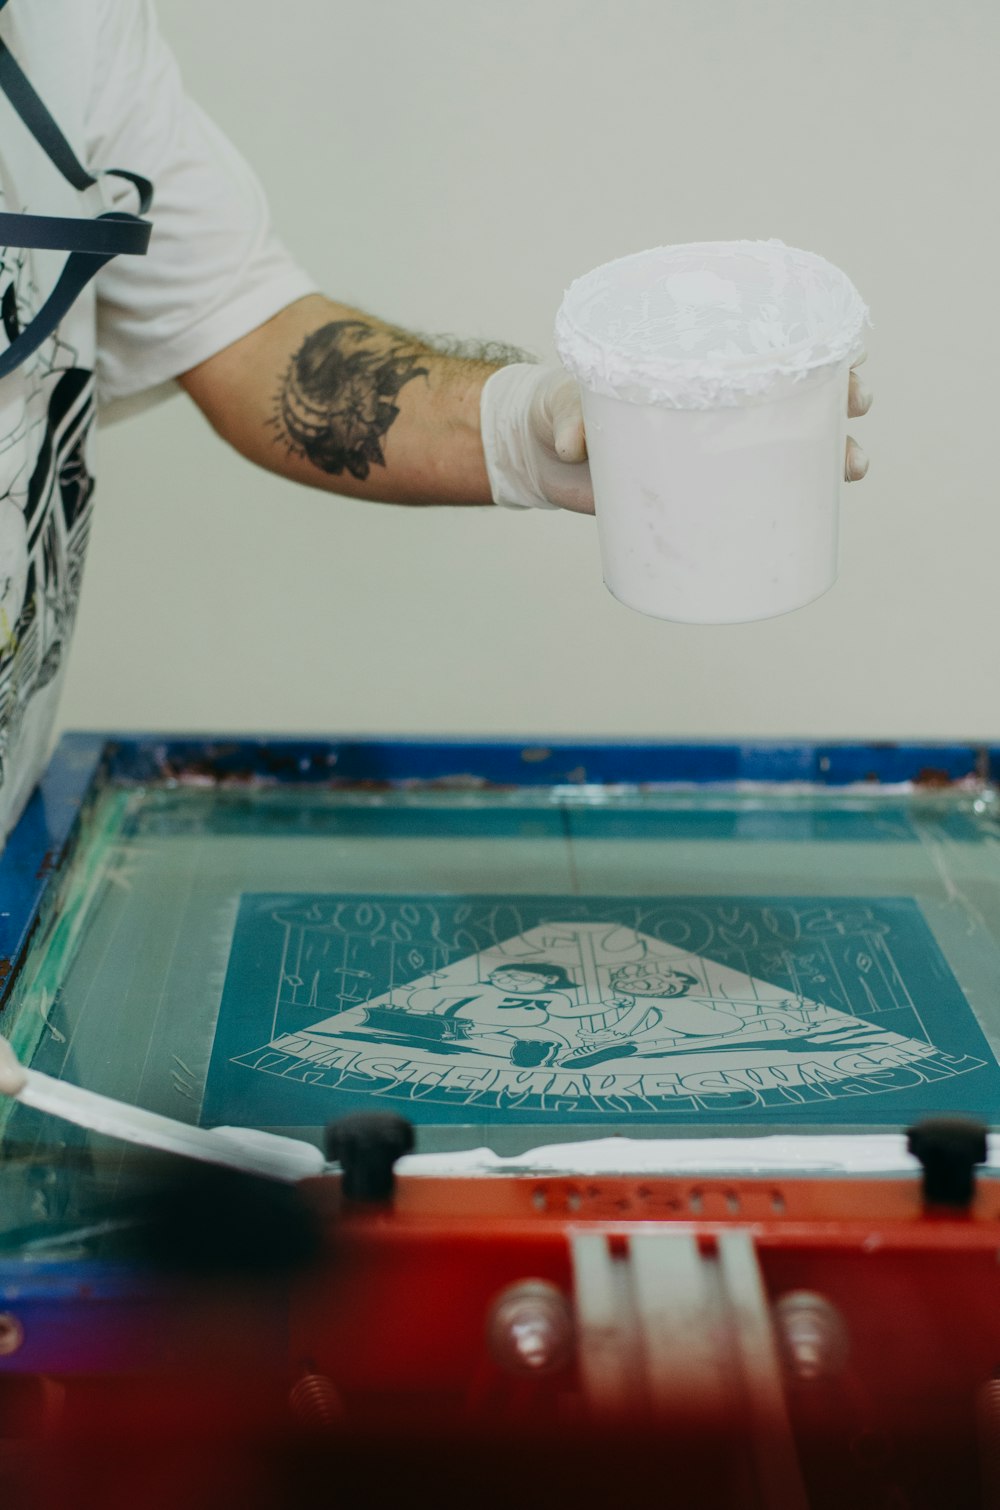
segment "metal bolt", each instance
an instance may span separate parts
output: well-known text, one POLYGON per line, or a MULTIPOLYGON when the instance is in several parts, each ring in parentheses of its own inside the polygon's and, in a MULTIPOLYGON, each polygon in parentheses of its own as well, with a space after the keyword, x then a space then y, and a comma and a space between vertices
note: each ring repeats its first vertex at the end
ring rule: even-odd
POLYGON ((775 1307, 775 1318, 779 1340, 786 1366, 793 1377, 804 1384, 831 1380, 841 1373, 846 1363, 848 1350, 848 1337, 843 1319, 834 1306, 823 1296, 810 1291, 795 1291, 784 1294, 775 1307))
POLYGON ((976 1403, 977 1430, 980 1460, 980 1469, 982 1488, 981 1504, 988 1507, 1000 1504, 1000 1379, 994 1377, 983 1384, 978 1391, 976 1403))
POLYGON ((291 1390, 289 1404, 293 1414, 305 1424, 321 1430, 331 1430, 342 1420, 344 1413, 343 1402, 332 1381, 325 1375, 310 1373, 300 1377, 291 1390))
POLYGON ((21 1323, 13 1313, 3 1312, 0 1316, 0 1356, 7 1356, 16 1352, 21 1346, 24 1340, 24 1330, 21 1323))
POLYGON ((539 1375, 555 1371, 569 1362, 573 1347, 573 1318, 568 1299, 557 1286, 543 1280, 527 1280, 513 1285, 501 1292, 492 1305, 487 1324, 487 1339, 493 1359, 509 1372, 539 1375))

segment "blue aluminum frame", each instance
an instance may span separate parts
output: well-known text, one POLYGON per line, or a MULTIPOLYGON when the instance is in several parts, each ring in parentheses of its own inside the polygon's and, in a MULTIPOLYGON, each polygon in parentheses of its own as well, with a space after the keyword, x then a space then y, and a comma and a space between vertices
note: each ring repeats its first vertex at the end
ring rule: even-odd
POLYGON ((289 782, 404 784, 470 777, 486 785, 541 786, 587 783, 600 785, 725 784, 740 782, 808 782, 832 787, 860 782, 956 781, 972 776, 1000 778, 1000 748, 969 744, 931 743, 691 742, 544 740, 329 739, 209 738, 202 736, 109 736, 104 749, 110 778, 127 781, 149 781, 184 773, 211 774, 221 780, 248 777, 289 782))
POLYGON ((65 858, 88 796, 94 790, 107 742, 100 734, 73 734, 63 737, 43 777, 0 855, 0 1003, 4 1000, 21 965, 29 941, 43 909, 51 879, 65 858))

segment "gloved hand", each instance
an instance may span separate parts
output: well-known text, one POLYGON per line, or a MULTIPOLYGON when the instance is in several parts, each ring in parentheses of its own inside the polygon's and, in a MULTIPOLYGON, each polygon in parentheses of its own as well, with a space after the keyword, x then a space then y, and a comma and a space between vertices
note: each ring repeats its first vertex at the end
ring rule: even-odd
MULTIPOLYGON (((866 360, 867 354, 863 354, 855 364, 850 373, 848 416, 854 418, 865 415, 871 407, 873 396, 861 379, 856 369, 866 360)), ((868 457, 856 440, 849 436, 847 440, 845 462, 845 479, 850 482, 863 479, 867 472, 869 464, 868 457)))
MULTIPOLYGON (((481 396, 481 428, 488 475, 495 504, 512 507, 560 508, 575 512, 594 513, 594 506, 578 386, 561 368, 519 363, 501 368, 488 379, 481 396)), ((871 407, 872 397, 855 369, 866 359, 863 355, 850 373, 848 415, 852 418, 862 417, 871 407)), ((866 475, 869 463, 866 453, 853 437, 847 437, 844 479, 855 482, 866 475)))
POLYGON ((560 508, 581 513, 594 513, 594 506, 578 386, 561 368, 519 363, 500 368, 487 380, 480 399, 481 430, 487 468, 494 504, 510 507, 560 508))

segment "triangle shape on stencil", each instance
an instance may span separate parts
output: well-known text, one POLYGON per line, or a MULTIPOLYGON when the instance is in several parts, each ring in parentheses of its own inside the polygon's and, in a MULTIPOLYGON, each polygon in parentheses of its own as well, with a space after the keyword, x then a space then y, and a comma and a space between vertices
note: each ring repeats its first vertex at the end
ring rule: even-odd
POLYGON ((282 1033, 236 1062, 317 1085, 342 1085, 348 1059, 355 1077, 371 1073, 392 1054, 395 1075, 422 1076, 430 1100, 446 1071, 450 1088, 467 1085, 470 1101, 495 1095, 498 1076, 571 1107, 575 1097, 635 1100, 656 1096, 815 1100, 829 1096, 862 1095, 911 1083, 918 1063, 932 1079, 951 1073, 935 1046, 782 988, 617 922, 542 923, 299 1029, 282 1033), (359 1047, 371 1050, 366 1065, 358 1060, 359 1047))

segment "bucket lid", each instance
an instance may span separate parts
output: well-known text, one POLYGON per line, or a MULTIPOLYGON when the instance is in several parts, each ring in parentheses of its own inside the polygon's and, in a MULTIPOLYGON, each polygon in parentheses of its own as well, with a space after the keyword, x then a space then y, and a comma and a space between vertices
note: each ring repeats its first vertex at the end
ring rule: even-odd
POLYGON ((842 271, 820 256, 773 241, 740 240, 681 244, 648 250, 604 264, 573 282, 565 295, 556 322, 556 346, 566 368, 590 390, 635 403, 694 409, 737 406, 776 397, 815 371, 859 357, 869 313, 856 288, 842 271))

